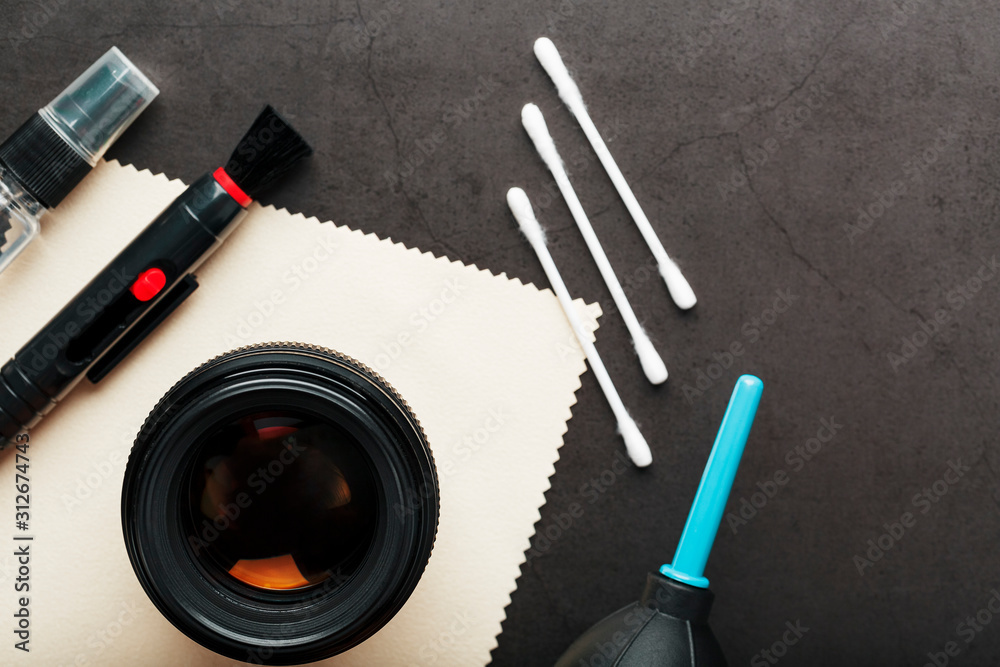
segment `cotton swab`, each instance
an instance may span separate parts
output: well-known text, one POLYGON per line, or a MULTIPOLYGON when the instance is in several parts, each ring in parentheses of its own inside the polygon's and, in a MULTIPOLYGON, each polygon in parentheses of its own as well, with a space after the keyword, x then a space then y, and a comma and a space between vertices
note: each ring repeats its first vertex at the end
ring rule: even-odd
POLYGON ((507 191, 507 202, 522 232, 532 246, 562 307, 615 416, 630 459, 639 467, 649 466, 652 461, 652 456, 648 445, 634 421, 628 413, 596 349, 590 339, 589 332, 585 329, 566 286, 547 248, 543 231, 535 216, 526 193, 520 188, 514 187, 507 191))
POLYGON ((631 335, 635 349, 647 379, 654 384, 660 384, 667 380, 668 373, 665 365, 638 321, 610 263, 570 182, 567 173, 550 134, 541 111, 536 105, 529 103, 522 108, 522 123, 543 160, 553 175, 560 190, 563 195, 631 335))
POLYGON ((691 309, 697 302, 694 292, 676 264, 668 255, 589 115, 578 87, 571 77, 554 43, 545 36, 534 42, 534 54, 553 81, 560 97, 576 118, 620 195, 656 260, 661 274, 676 305, 682 309, 691 309))

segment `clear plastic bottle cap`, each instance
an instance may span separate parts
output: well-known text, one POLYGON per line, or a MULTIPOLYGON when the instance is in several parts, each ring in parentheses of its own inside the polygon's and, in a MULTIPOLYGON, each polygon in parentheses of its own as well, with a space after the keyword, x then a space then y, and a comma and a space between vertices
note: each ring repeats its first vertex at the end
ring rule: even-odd
POLYGON ((92 166, 140 114, 160 92, 157 88, 117 47, 112 47, 48 105, 39 111, 39 115, 84 159, 92 166))

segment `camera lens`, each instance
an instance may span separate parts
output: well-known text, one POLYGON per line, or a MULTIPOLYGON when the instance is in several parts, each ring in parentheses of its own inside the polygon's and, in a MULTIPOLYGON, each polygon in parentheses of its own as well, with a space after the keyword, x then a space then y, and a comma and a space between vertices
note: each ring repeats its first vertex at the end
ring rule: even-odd
POLYGON ((355 646, 379 630, 401 608, 417 584, 432 550, 438 515, 437 479, 431 454, 419 423, 398 393, 369 368, 336 352, 308 345, 277 343, 242 348, 205 363, 174 386, 153 410, 137 437, 126 471, 122 502, 123 531, 131 563, 147 594, 164 616, 189 637, 222 655, 257 664, 298 664, 327 658, 355 646))

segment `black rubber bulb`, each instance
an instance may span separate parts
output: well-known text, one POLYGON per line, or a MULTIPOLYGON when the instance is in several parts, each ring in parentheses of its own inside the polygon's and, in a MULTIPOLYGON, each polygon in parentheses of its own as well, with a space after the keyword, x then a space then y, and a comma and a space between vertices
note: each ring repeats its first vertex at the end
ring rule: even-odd
POLYGON ((708 618, 714 597, 703 574, 705 565, 717 532, 763 389, 763 383, 754 376, 744 375, 738 379, 707 463, 672 563, 663 565, 658 572, 650 573, 640 599, 598 622, 574 642, 557 662, 555 667, 725 667, 727 663, 720 647, 708 624, 708 618))
POLYGON ((707 622, 714 595, 711 591, 681 583, 655 572, 648 575, 645 588, 639 601, 623 608, 600 621, 576 640, 556 663, 556 667, 649 667, 670 666, 725 667, 727 663, 719 645, 707 622))

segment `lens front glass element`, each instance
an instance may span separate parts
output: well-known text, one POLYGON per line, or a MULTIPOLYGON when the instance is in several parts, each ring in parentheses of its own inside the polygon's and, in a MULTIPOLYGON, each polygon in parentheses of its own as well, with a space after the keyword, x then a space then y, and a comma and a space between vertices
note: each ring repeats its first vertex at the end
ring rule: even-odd
POLYGON ((205 436, 189 474, 188 508, 182 507, 181 517, 189 517, 188 541, 193 552, 210 573, 222 573, 250 586, 269 591, 301 590, 331 580, 338 584, 352 575, 363 561, 374 541, 378 511, 378 488, 360 442, 341 426, 312 416, 285 410, 248 414, 226 424, 205 436))

